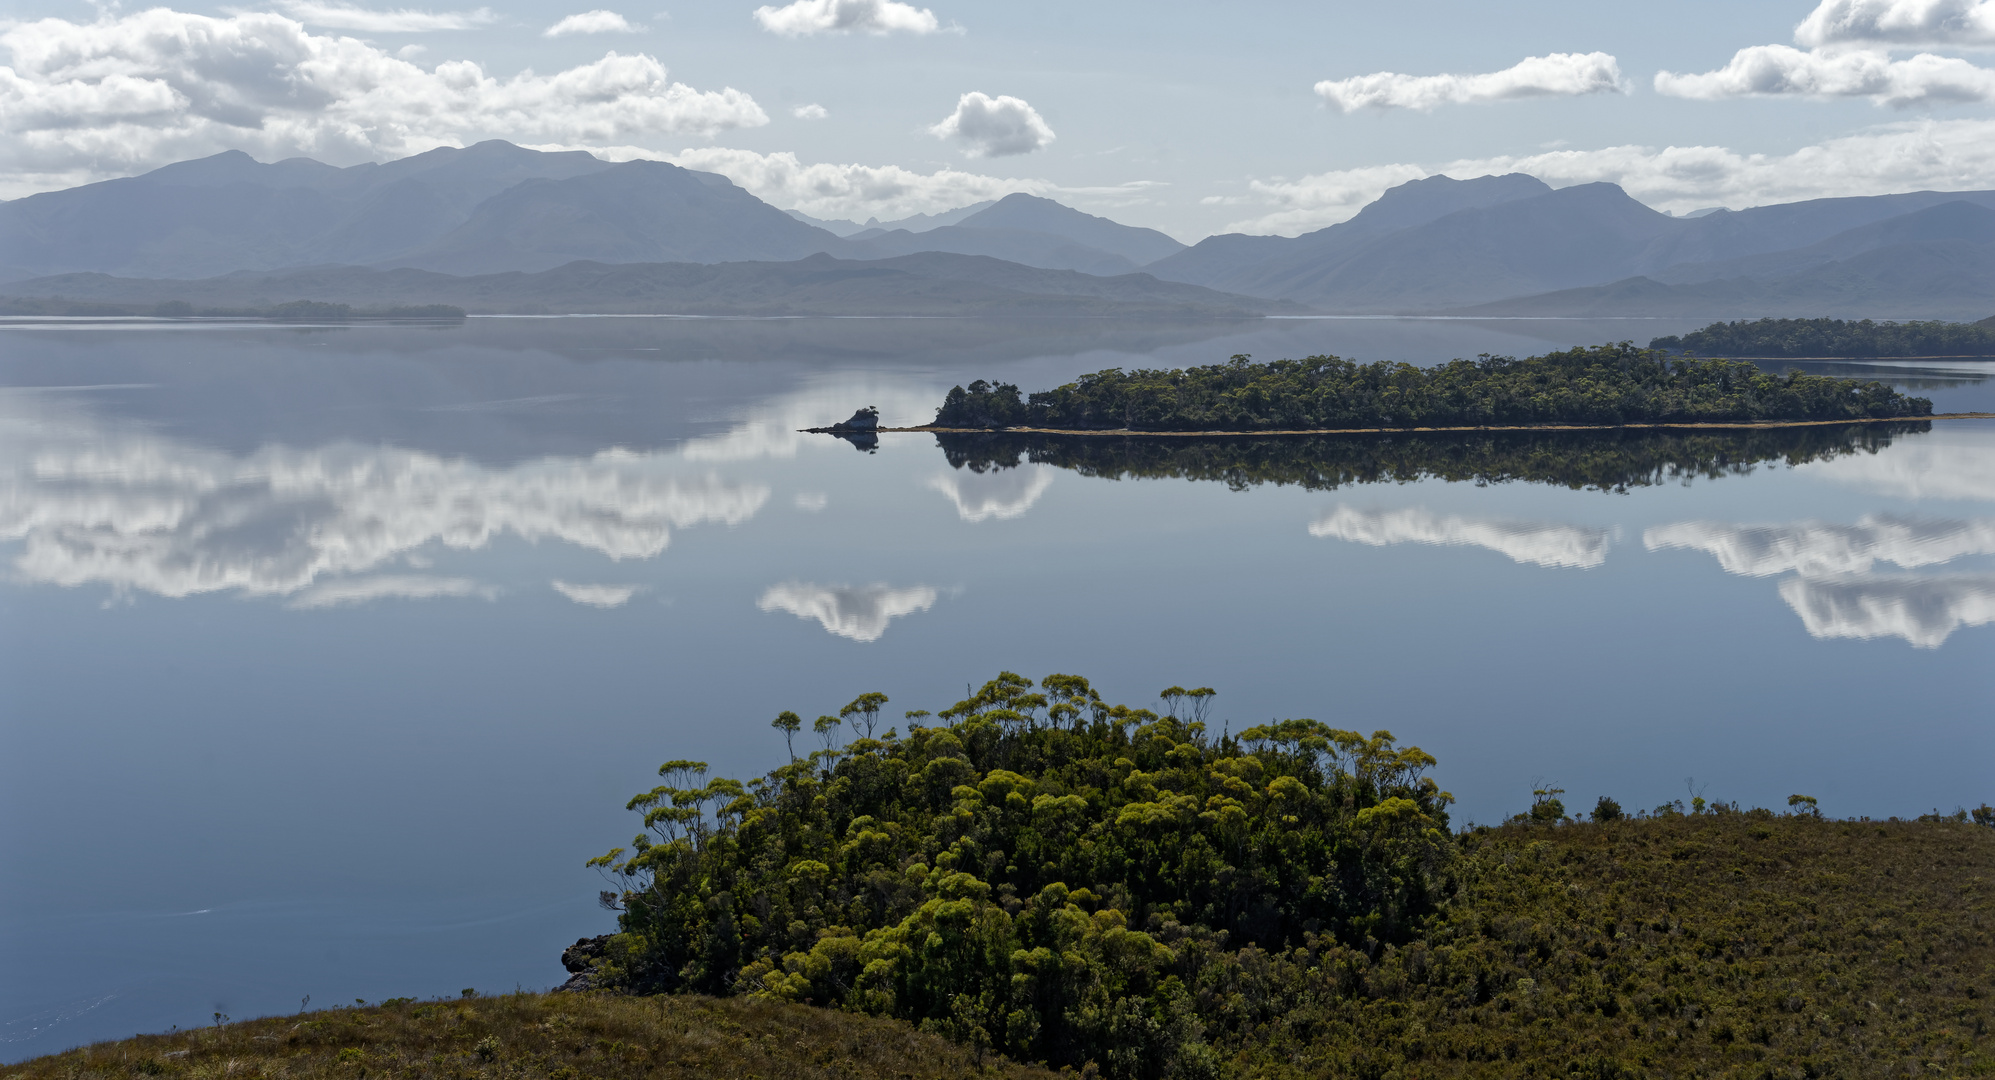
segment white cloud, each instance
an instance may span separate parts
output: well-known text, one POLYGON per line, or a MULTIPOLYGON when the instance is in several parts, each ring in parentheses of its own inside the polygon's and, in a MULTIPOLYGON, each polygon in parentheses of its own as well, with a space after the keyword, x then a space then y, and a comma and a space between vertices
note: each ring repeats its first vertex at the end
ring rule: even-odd
POLYGON ((828 504, 828 495, 823 492, 797 492, 794 497, 794 505, 798 510, 809 513, 821 512, 828 504))
POLYGON ((1635 145, 1459 160, 1431 167, 1405 163, 1328 172, 1291 180, 1253 181, 1249 191, 1272 209, 1269 213, 1229 225, 1228 231, 1293 234, 1341 222, 1393 184, 1438 173, 1463 178, 1514 172, 1527 172, 1557 187, 1600 181, 1618 183, 1637 199, 1660 210, 1684 212, 1716 205, 1739 207, 1811 199, 1921 190, 1971 190, 1985 188, 1995 171, 1995 120, 1963 119, 1886 124, 1780 155, 1741 153, 1718 146, 1658 147, 1635 145))
POLYGON ((1817 638, 1859 638, 1899 637, 1920 648, 1938 648, 1956 629, 1995 623, 1995 575, 1921 576, 1862 576, 1826 579, 1795 577, 1780 583, 1780 595, 1801 618, 1808 633, 1817 638))
POLYGON ((1825 0, 1796 27, 1795 40, 1805 46, 1814 47, 1850 43, 1886 43, 1906 45, 1995 45, 1995 0, 1825 0))
POLYGON ((822 120, 828 117, 828 110, 820 104, 812 103, 795 107, 792 111, 793 117, 803 120, 822 120))
POLYGON ((981 472, 955 470, 932 477, 927 486, 949 498, 954 504, 961 520, 974 523, 990 519, 1008 520, 1023 516, 1052 484, 1055 470, 1045 465, 981 472))
POLYGON ((303 24, 371 33, 401 33, 462 30, 491 23, 497 18, 489 8, 461 11, 432 12, 409 9, 379 10, 317 0, 280 0, 277 6, 303 24))
POLYGON ((1650 528, 1642 536, 1648 550, 1687 549, 1709 552, 1726 572, 1749 576, 1769 576, 1794 571, 1809 576, 1868 573, 1880 561, 1908 569, 1940 564, 1965 556, 1995 553, 1995 519, 1923 521, 1871 514, 1848 526, 1809 521, 1790 525, 1752 526, 1710 522, 1687 522, 1650 528))
POLYGON ((644 29, 631 23, 620 14, 609 10, 598 9, 565 17, 543 31, 543 36, 551 38, 576 34, 633 33, 644 29))
POLYGON ((862 587, 824 586, 799 582, 792 582, 771 587, 757 602, 762 611, 786 611, 804 619, 816 619, 832 634, 862 642, 871 642, 881 637, 892 619, 929 609, 938 597, 937 590, 926 586, 895 588, 880 583, 862 587))
POLYGON ((87 421, 57 424, 45 403, 0 392, 0 541, 20 544, 12 567, 23 581, 71 587, 92 584, 171 597, 230 591, 251 595, 292 595, 346 575, 372 572, 432 545, 461 550, 482 548, 501 535, 559 540, 619 559, 652 557, 666 549, 673 529, 708 523, 738 524, 753 517, 771 494, 765 485, 729 485, 712 476, 687 475, 677 455, 610 450, 586 457, 544 457, 501 468, 410 450, 340 443, 307 450, 274 445, 238 457, 155 436, 108 431, 87 421))
POLYGON ((965 153, 973 157, 993 157, 1019 155, 1039 150, 1053 142, 1056 135, 1034 108, 1024 100, 1007 95, 991 96, 975 91, 961 95, 954 113, 929 128, 929 133, 939 138, 956 140, 965 145, 965 153))
POLYGON ((1418 76, 1385 72, 1315 83, 1314 91, 1328 104, 1347 114, 1358 110, 1403 108, 1426 111, 1445 105, 1481 103, 1539 97, 1573 96, 1625 90, 1616 57, 1602 52, 1584 53, 1554 53, 1539 57, 1529 57, 1507 69, 1486 74, 1418 76))
POLYGON ((1724 68, 1700 74, 1657 73, 1653 84, 1664 95, 1705 100, 1755 96, 1867 97, 1876 104, 1900 108, 1933 103, 1985 102, 1995 98, 1995 72, 1962 60, 1923 53, 1900 61, 1876 51, 1802 51, 1786 45, 1761 45, 1739 50, 1724 68))
POLYGON ((898 166, 823 163, 803 164, 792 152, 763 153, 710 146, 657 156, 686 168, 719 173, 764 201, 824 219, 847 218, 862 221, 874 216, 887 220, 951 209, 1017 192, 1037 194, 1055 190, 1051 182, 1000 178, 947 169, 924 174, 898 166))
POLYGON ((769 122, 751 96, 731 88, 705 92, 669 80, 666 68, 651 56, 608 53, 601 60, 544 76, 530 70, 502 80, 469 61, 446 61, 428 70, 354 38, 316 35, 291 18, 250 12, 221 18, 157 8, 82 25, 54 18, 10 25, 0 36, 13 65, 0 68, 0 194, 18 194, 57 182, 116 175, 235 147, 265 158, 306 155, 337 162, 381 159, 495 135, 605 144, 655 134, 710 134, 769 122))
POLYGON ((311 609, 364 603, 387 598, 424 599, 473 597, 491 600, 497 597, 496 589, 466 578, 449 578, 415 575, 379 575, 338 580, 316 586, 302 593, 287 606, 299 609, 311 609))
POLYGON ((555 590, 576 603, 606 609, 622 606, 630 600, 642 586, 632 585, 578 584, 565 582, 557 579, 549 582, 555 590))
POLYGON ((797 0, 783 7, 765 6, 754 10, 754 18, 767 31, 790 37, 858 31, 878 35, 899 32, 926 34, 937 32, 941 26, 932 11, 892 0, 797 0))
POLYGON ((1609 530, 1555 523, 1440 516, 1421 508, 1387 511, 1362 511, 1341 505, 1307 527, 1310 534, 1377 546, 1409 542, 1437 545, 1480 546, 1500 553, 1517 562, 1549 567, 1590 568, 1603 564, 1612 541, 1609 530))

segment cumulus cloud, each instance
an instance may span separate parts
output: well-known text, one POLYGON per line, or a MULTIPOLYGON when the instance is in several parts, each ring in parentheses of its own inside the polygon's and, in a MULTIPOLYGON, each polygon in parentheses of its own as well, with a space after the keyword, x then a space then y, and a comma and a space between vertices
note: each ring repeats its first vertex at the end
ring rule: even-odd
POLYGON ((639 32, 642 28, 631 23, 620 14, 613 11, 598 9, 567 16, 544 30, 542 35, 550 38, 578 34, 627 33, 639 32))
POLYGON ((380 10, 314 0, 283 0, 278 6, 303 24, 373 33, 400 33, 461 30, 492 23, 496 17, 489 8, 461 11, 432 12, 410 9, 380 10))
POLYGON ((1500 553, 1517 562, 1549 567, 1590 568, 1603 564, 1612 541, 1609 530, 1556 523, 1441 516, 1421 508, 1392 511, 1363 511, 1341 505, 1308 526, 1309 534, 1377 546, 1410 542, 1422 544, 1483 547, 1500 553))
POLYGON ((1008 520, 1023 516, 1053 483, 1053 469, 1042 464, 1028 467, 998 470, 985 473, 957 470, 937 475, 930 480, 928 486, 951 500, 961 520, 974 523, 990 519, 1008 520))
POLYGON ((610 450, 586 457, 547 457, 498 468, 411 450, 342 444, 306 449, 272 445, 247 455, 229 455, 150 435, 108 432, 85 425, 57 430, 25 400, 0 392, 0 541, 20 544, 12 569, 25 582, 73 587, 92 584, 171 597, 230 591, 251 595, 291 595, 416 556, 429 544, 460 550, 480 549, 500 535, 559 540, 618 559, 649 558, 665 550, 673 529, 708 523, 738 524, 754 517, 770 495, 765 485, 730 485, 712 476, 689 475, 676 455, 610 450))
POLYGON ((1995 622, 1995 574, 1935 576, 1858 576, 1828 579, 1797 577, 1781 582, 1780 595, 1801 618, 1808 633, 1817 638, 1901 638, 1920 648, 1937 648, 1956 630, 1995 622))
POLYGON ((411 575, 379 575, 337 580, 313 587, 298 595, 288 606, 299 609, 323 608, 365 603, 387 598, 424 599, 473 597, 491 600, 496 598, 498 590, 470 579, 411 575))
POLYGON ((825 163, 803 164, 794 152, 761 153, 722 147, 698 147, 662 154, 634 147, 586 147, 609 160, 638 157, 662 159, 686 168, 719 173, 763 200, 817 217, 891 220, 920 213, 934 213, 1019 192, 1043 195, 1060 189, 1044 180, 1002 178, 949 169, 923 173, 898 166, 825 163))
POLYGON ((941 25, 932 11, 892 0, 796 0, 784 7, 766 6, 754 10, 754 18, 767 31, 789 37, 834 33, 863 32, 876 35, 898 32, 928 34, 938 31, 941 25))
POLYGON ((792 110, 792 114, 795 118, 805 120, 822 120, 828 117, 828 110, 820 104, 811 103, 798 106, 792 110))
POLYGON ((1644 532, 1644 544, 1649 550, 1686 549, 1709 552, 1728 573, 1751 576, 1770 576, 1791 571, 1810 576, 1868 573, 1880 561, 1909 569, 1945 563, 1959 557, 1995 553, 1995 519, 1957 520, 1916 520, 1871 514, 1848 526, 1811 521, 1787 525, 1738 525, 1715 522, 1687 522, 1650 528, 1644 532))
POLYGON ((1995 0, 1825 0, 1796 27, 1795 40, 1804 46, 1817 47, 1852 43, 1885 43, 1905 45, 1995 45, 1995 0))
POLYGON ((1443 105, 1483 103, 1527 98, 1574 96, 1624 90, 1622 76, 1615 56, 1601 52, 1585 53, 1556 53, 1525 59, 1505 70, 1483 74, 1418 76, 1388 72, 1317 82, 1313 90, 1329 104, 1346 114, 1362 109, 1410 109, 1427 112, 1443 105))
POLYGON ((1057 137, 1036 110, 1024 100, 1007 95, 992 97, 978 91, 961 95, 954 113, 929 128, 929 133, 939 138, 956 140, 964 146, 966 154, 973 157, 994 157, 1020 155, 1044 148, 1057 137))
POLYGON ((799 581, 772 586, 757 602, 762 611, 785 611, 804 619, 816 619, 829 633, 861 642, 871 642, 881 637, 892 619, 929 609, 937 599, 937 590, 927 586, 896 588, 878 583, 862 587, 824 586, 799 581))
POLYGON ((500 79, 470 61, 446 61, 429 70, 355 38, 316 35, 291 18, 269 13, 242 13, 220 18, 158 8, 85 24, 52 18, 15 24, 0 32, 0 46, 13 62, 0 70, 0 187, 11 192, 123 173, 236 147, 264 157, 307 155, 335 162, 373 160, 473 141, 487 135, 607 144, 657 134, 711 134, 769 122, 754 98, 733 88, 705 92, 670 80, 665 66, 651 56, 608 53, 601 60, 544 76, 531 71, 500 79))
POLYGON ((1653 84, 1664 95, 1706 100, 1753 96, 1867 97, 1877 104, 1899 108, 1936 103, 1985 102, 1995 98, 1995 72, 1959 59, 1924 53, 1898 61, 1878 51, 1804 51, 1783 45, 1764 45, 1739 50, 1724 68, 1700 74, 1657 73, 1653 84))
POLYGON ((579 584, 557 580, 550 583, 555 590, 572 601, 583 605, 607 609, 625 605, 642 587, 634 585, 579 584))
POLYGON ((1433 166, 1405 163, 1327 172, 1290 180, 1252 181, 1249 194, 1269 208, 1267 213, 1228 225, 1230 231, 1291 235, 1343 221, 1392 185, 1437 173, 1463 178, 1523 171, 1557 186, 1603 181, 1618 183, 1635 198, 1660 210, 1684 212, 1716 205, 1739 206, 1917 190, 1969 190, 1983 188, 1995 171, 1995 120, 1963 119, 1891 123, 1781 154, 1743 153, 1719 146, 1619 146, 1587 150, 1560 149, 1537 154, 1463 159, 1433 166))

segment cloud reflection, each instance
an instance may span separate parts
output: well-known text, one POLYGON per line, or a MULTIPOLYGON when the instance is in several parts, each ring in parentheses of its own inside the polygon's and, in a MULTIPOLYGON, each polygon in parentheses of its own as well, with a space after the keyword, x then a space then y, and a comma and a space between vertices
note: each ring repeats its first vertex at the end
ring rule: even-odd
POLYGON ((1995 502, 1995 445, 1991 445, 1982 422, 1973 422, 1973 428, 1936 431, 1913 442, 1895 444, 1875 454, 1857 455, 1799 465, 1795 468, 1851 487, 1892 497, 1916 500, 1941 499, 1995 502))
POLYGON ((641 587, 634 585, 578 584, 565 582, 557 579, 550 583, 555 590, 576 603, 606 609, 618 607, 628 602, 641 587))
POLYGON ((1642 537, 1648 550, 1689 549, 1710 552, 1726 572, 1749 576, 1769 576, 1792 571, 1811 576, 1869 572, 1880 560, 1908 569, 1944 563, 1961 556, 1995 553, 1995 519, 1953 520, 1918 520, 1873 514, 1849 526, 1810 521, 1787 525, 1736 525, 1702 520, 1649 528, 1642 537))
POLYGON ((237 456, 147 435, 108 435, 86 420, 64 422, 46 409, 0 410, 0 540, 21 542, 13 570, 28 582, 73 586, 94 584, 173 597, 228 590, 254 595, 296 595, 306 606, 353 602, 371 595, 406 595, 446 578, 376 578, 373 584, 307 593, 327 579, 368 572, 399 558, 421 565, 417 549, 433 543, 456 549, 479 549, 505 533, 530 541, 557 539, 619 559, 653 557, 666 548, 673 528, 705 523, 738 524, 754 516, 770 495, 766 485, 726 483, 714 476, 688 477, 675 455, 610 449, 587 457, 545 457, 502 468, 418 451, 342 443, 308 450, 275 445, 237 456))
POLYGON ((804 619, 816 619, 832 634, 862 642, 871 642, 881 637, 892 619, 929 609, 938 597, 937 591, 929 586, 893 587, 878 583, 862 587, 824 586, 801 582, 791 582, 770 587, 757 603, 762 611, 785 611, 804 619))
POLYGON ((419 599, 474 597, 489 600, 496 599, 499 590, 470 579, 409 575, 381 575, 357 577, 332 581, 312 587, 295 598, 289 606, 301 609, 321 608, 363 603, 386 598, 419 599))
POLYGON ((1794 577, 1780 583, 1779 591, 1812 636, 1867 639, 1897 636, 1920 648, 1938 648, 1956 629, 1995 623, 1995 574, 1937 576, 1863 575, 1840 578, 1794 577))
POLYGON ((937 475, 930 480, 928 486, 946 496, 955 504, 959 517, 965 522, 979 522, 993 518, 1001 520, 1014 519, 1026 513, 1052 484, 1055 470, 1042 464, 1029 467, 997 470, 983 473, 960 470, 937 475))
POLYGON ((1410 542, 1435 545, 1464 545, 1488 548, 1519 562, 1549 567, 1590 568, 1604 563, 1612 540, 1610 530, 1556 523, 1440 516, 1421 508, 1363 511, 1342 505, 1308 526, 1309 534, 1377 546, 1410 542))

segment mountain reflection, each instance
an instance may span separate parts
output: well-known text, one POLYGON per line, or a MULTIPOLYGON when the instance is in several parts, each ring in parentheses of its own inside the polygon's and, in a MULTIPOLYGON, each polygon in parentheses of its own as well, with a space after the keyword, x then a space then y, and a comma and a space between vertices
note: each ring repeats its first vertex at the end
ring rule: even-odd
POLYGON ((95 584, 175 598, 220 591, 295 597, 295 606, 326 606, 386 597, 491 596, 490 588, 463 579, 394 574, 353 577, 390 568, 398 559, 418 568, 425 545, 478 549, 505 533, 530 541, 553 538, 619 559, 654 557, 666 548, 673 528, 712 522, 738 524, 754 516, 770 495, 766 486, 684 476, 685 463, 675 455, 610 449, 587 457, 542 457, 505 468, 399 448, 338 444, 312 449, 273 446, 238 456, 151 436, 106 434, 88 423, 53 425, 45 418, 0 426, 0 541, 20 541, 14 569, 24 581, 70 586, 95 584))
POLYGON ((1421 508, 1386 511, 1364 511, 1341 505, 1307 527, 1310 534, 1377 546, 1410 542, 1435 545, 1480 546, 1500 553, 1515 561, 1549 567, 1590 568, 1604 563, 1610 544, 1609 530, 1556 523, 1439 516, 1421 508))
POLYGON ((1743 430, 1651 430, 1386 433, 1325 436, 1068 436, 1013 432, 937 433, 936 438, 950 466, 981 475, 1036 462, 1102 478, 1179 478, 1222 482, 1237 491, 1268 483, 1328 491, 1359 484, 1437 479, 1484 484, 1520 481, 1588 490, 1623 492, 1634 488, 1745 474, 1768 462, 1798 464, 1857 455, 1875 455, 1898 435, 1930 430, 1929 422, 1743 430))

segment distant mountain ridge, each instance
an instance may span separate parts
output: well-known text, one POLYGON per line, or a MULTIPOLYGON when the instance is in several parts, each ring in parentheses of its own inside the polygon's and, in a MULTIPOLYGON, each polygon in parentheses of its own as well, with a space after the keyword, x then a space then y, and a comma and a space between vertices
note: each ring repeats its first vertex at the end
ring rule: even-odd
POLYGON ((54 276, 0 287, 0 294, 101 304, 152 305, 178 301, 202 308, 259 308, 302 298, 369 309, 415 304, 450 304, 475 314, 636 313, 703 315, 993 315, 1237 318, 1305 310, 1286 302, 1233 295, 1138 274, 1109 277, 1029 267, 986 257, 927 252, 881 260, 851 261, 820 254, 789 262, 606 263, 581 260, 538 272, 455 275, 413 268, 324 267, 261 273, 242 272, 197 280, 137 279, 91 273, 54 276))
POLYGON ((1230 296, 1332 314, 1811 316, 1977 319, 1995 307, 1995 191, 1927 192, 1817 200, 1675 217, 1654 211, 1608 183, 1553 188, 1532 176, 1430 177, 1395 186, 1346 221, 1297 237, 1222 235, 1192 245, 1025 193, 890 223, 823 222, 776 208, 721 176, 656 161, 607 162, 582 152, 546 153, 494 141, 344 169, 301 158, 263 164, 238 151, 169 165, 143 175, 0 202, 0 282, 75 274, 186 280, 332 267, 407 268, 461 276, 548 272, 580 262, 632 265, 790 263, 820 255, 867 265, 934 252, 1108 279, 1135 275, 1230 296))

